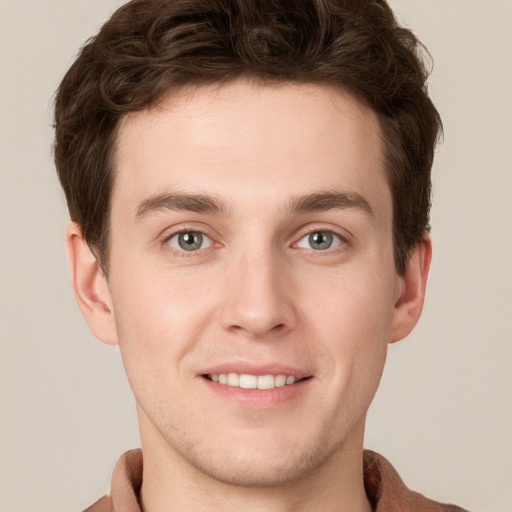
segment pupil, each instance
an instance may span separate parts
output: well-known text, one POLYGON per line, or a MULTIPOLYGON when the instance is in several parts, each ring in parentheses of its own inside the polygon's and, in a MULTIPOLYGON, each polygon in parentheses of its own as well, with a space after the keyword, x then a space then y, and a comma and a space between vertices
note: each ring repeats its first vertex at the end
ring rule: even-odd
POLYGON ((332 234, 327 232, 319 232, 310 234, 310 243, 312 247, 316 247, 318 249, 327 249, 331 246, 332 242, 332 234))
POLYGON ((201 247, 202 241, 202 235, 199 233, 182 233, 179 238, 179 244, 181 248, 188 251, 198 249, 201 247))

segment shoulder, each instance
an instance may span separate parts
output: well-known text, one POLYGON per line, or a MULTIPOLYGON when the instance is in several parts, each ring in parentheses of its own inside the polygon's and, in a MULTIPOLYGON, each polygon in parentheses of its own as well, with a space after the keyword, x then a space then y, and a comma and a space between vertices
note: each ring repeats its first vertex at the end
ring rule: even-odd
POLYGON ((114 512, 111 498, 108 496, 104 496, 92 505, 82 512, 114 512))
POLYGON ((124 453, 117 462, 112 475, 110 495, 106 495, 82 512, 113 512, 117 511, 130 512, 140 512, 140 507, 138 499, 139 490, 142 483, 143 465, 142 451, 139 449, 133 449, 124 453))
POLYGON ((466 510, 455 505, 442 503, 429 499, 417 492, 410 490, 405 484, 397 472, 388 460, 382 456, 369 450, 364 450, 364 471, 365 487, 369 498, 374 508, 375 512, 401 512, 405 511, 426 512, 467 512, 466 510))

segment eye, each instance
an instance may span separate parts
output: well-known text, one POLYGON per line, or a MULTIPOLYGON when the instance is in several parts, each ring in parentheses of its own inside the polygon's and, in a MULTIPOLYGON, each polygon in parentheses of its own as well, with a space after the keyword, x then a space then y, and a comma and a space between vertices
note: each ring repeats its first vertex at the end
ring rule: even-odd
POLYGON ((302 237, 296 245, 299 247, 321 251, 325 250, 341 245, 343 242, 342 238, 338 235, 331 231, 314 231, 302 237))
POLYGON ((173 235, 167 239, 167 243, 173 248, 189 252, 207 248, 212 245, 212 241, 206 234, 195 231, 183 231, 173 235))

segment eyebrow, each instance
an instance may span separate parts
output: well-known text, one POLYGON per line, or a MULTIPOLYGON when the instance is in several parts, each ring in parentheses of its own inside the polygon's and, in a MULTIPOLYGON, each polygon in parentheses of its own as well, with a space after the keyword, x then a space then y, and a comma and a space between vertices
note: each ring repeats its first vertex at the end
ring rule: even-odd
POLYGON ((292 200, 288 207, 289 211, 300 213, 306 213, 323 211, 327 211, 333 209, 355 209, 360 210, 373 216, 374 212, 370 204, 364 197, 357 193, 339 192, 335 192, 327 191, 301 196, 292 200))
MULTIPOLYGON (((221 215, 226 213, 227 209, 224 203, 219 199, 213 196, 205 194, 171 193, 161 193, 146 198, 138 205, 135 217, 137 222, 152 213, 169 210, 213 214, 221 215)), ((286 211, 300 214, 338 209, 357 209, 372 215, 374 214, 372 207, 366 199, 358 193, 336 192, 319 192, 293 198, 287 206, 286 211)))
POLYGON ((151 213, 169 210, 181 211, 181 210, 199 213, 220 214, 224 214, 226 209, 221 201, 216 198, 209 195, 203 194, 171 193, 161 193, 149 197, 145 199, 138 205, 135 217, 135 221, 140 221, 151 213))

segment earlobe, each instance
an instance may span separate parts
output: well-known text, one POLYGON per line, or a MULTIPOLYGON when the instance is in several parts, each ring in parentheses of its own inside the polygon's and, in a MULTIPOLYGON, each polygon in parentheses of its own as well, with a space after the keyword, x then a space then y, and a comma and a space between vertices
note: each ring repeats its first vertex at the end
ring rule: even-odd
POLYGON ((426 233, 423 240, 412 249, 409 256, 405 272, 401 277, 401 292, 399 297, 395 304, 390 340, 391 343, 398 341, 406 337, 412 330, 419 320, 422 310, 424 301, 426 285, 432 254, 431 239, 426 233))
POLYGON ((117 344, 117 336, 113 306, 107 280, 95 256, 84 239, 79 225, 72 222, 67 225, 65 234, 68 264, 70 273, 71 282, 77 304, 94 336, 101 341, 108 344, 117 344))

